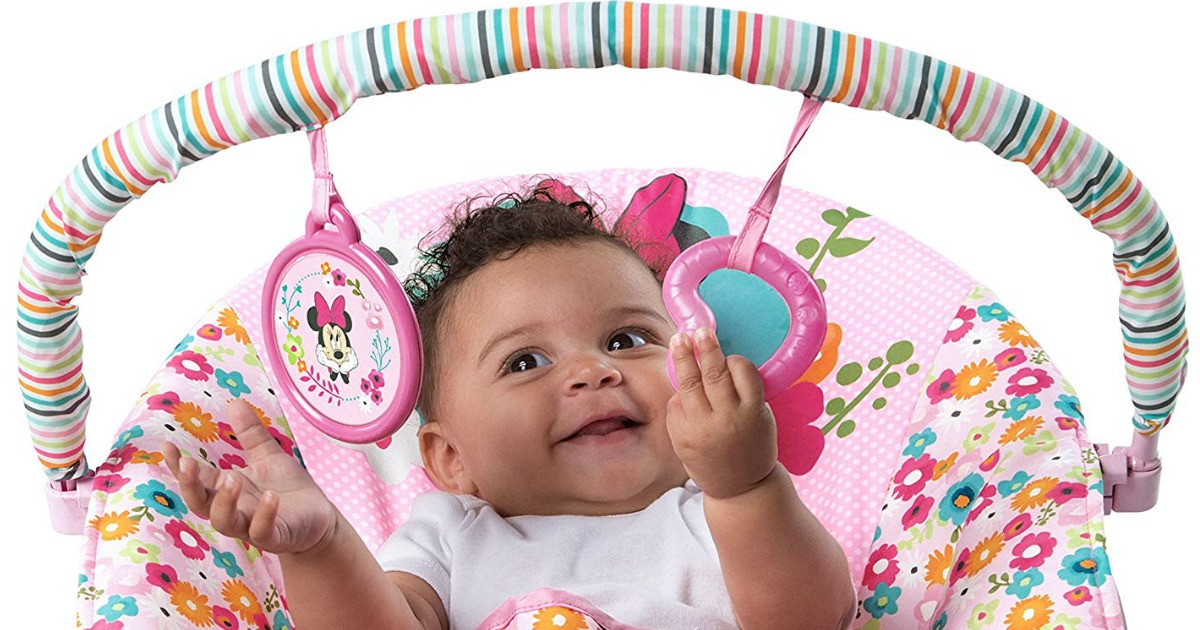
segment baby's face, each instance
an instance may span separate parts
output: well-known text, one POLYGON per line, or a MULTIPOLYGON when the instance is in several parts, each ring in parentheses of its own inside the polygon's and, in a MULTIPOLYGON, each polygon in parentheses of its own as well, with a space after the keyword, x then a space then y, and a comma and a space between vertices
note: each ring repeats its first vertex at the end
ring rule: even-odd
POLYGON ((469 277, 449 309, 441 349, 441 379, 434 407, 438 429, 454 447, 465 481, 457 488, 490 502, 500 514, 616 514, 642 510, 668 489, 682 485, 688 477, 672 447, 665 424, 667 402, 674 392, 666 374, 667 344, 675 328, 664 307, 661 288, 650 271, 631 253, 602 242, 528 247, 510 259, 492 262, 469 277), (614 416, 623 419, 592 422, 614 416))

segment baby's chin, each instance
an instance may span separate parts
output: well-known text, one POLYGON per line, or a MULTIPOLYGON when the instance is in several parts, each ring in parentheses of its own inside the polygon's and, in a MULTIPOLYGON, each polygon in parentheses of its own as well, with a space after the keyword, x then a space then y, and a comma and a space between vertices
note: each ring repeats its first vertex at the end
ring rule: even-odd
POLYGON ((685 472, 677 475, 665 476, 646 481, 622 480, 611 479, 607 480, 579 479, 569 485, 569 489, 553 499, 535 504, 525 504, 515 503, 510 506, 492 505, 502 516, 531 515, 569 515, 602 516, 625 514, 642 511, 672 488, 681 487, 688 480, 685 472))

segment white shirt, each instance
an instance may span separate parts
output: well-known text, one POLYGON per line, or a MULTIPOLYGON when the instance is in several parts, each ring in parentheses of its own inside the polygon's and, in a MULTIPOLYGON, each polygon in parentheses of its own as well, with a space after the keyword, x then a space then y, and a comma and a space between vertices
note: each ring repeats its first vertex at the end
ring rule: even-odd
POLYGON ((612 516, 540 515, 501 517, 485 500, 433 490, 416 498, 409 520, 374 553, 384 571, 406 571, 427 581, 441 599, 452 630, 473 629, 507 600, 546 587, 574 593, 622 623, 643 627, 716 630, 738 627, 704 515, 701 490, 690 480, 682 487, 670 489, 643 511, 612 516))

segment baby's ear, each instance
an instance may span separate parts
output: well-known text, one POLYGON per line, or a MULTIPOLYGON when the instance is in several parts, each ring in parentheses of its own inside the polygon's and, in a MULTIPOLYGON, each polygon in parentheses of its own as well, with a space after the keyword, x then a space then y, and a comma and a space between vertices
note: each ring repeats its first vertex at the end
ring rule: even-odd
POLYGON ((460 453, 454 444, 443 423, 431 420, 419 428, 418 437, 421 454, 426 470, 438 489, 457 494, 475 494, 478 490, 466 469, 460 453))

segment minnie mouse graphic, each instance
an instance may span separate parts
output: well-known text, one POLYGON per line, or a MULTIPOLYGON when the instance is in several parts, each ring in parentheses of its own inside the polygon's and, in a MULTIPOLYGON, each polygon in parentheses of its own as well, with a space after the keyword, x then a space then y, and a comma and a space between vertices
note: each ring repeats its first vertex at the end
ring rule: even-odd
POLYGON ((315 305, 307 310, 307 322, 311 329, 317 332, 317 349, 316 356, 318 363, 329 369, 329 377, 332 382, 340 376, 344 383, 349 383, 349 373, 358 366, 358 360, 347 333, 352 329, 352 320, 349 313, 345 311, 345 296, 336 297, 331 306, 320 292, 315 292, 315 305))

